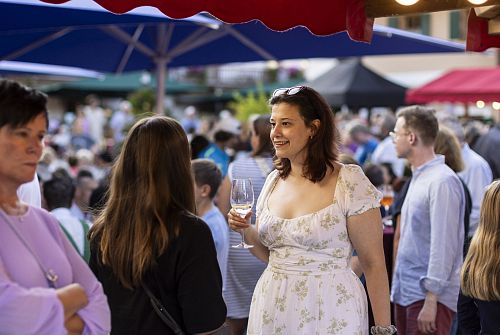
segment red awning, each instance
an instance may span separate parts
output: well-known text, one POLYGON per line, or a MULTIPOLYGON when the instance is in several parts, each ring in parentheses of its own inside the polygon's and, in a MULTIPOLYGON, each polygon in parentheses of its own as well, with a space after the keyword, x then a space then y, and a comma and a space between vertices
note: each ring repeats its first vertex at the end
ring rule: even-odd
MULTIPOLYGON (((283 31, 298 26, 304 26, 317 35, 329 35, 346 30, 352 40, 367 42, 371 41, 374 19, 367 19, 365 12, 365 0, 309 0, 305 2, 301 0, 247 0, 243 1, 235 0, 93 0, 109 11, 116 13, 124 13, 140 6, 151 6, 157 8, 169 17, 178 19, 192 16, 201 12, 207 12, 226 23, 242 23, 257 19, 261 21, 272 30, 283 31)), ((40 0, 49 3, 60 4, 70 0, 40 0)))
POLYGON ((407 91, 406 100, 409 103, 449 102, 475 102, 479 100, 487 102, 500 102, 500 66, 493 68, 484 68, 456 70, 449 72, 435 80, 421 87, 407 91))
MULTIPOLYGON (((157 8, 169 17, 178 19, 192 16, 201 12, 208 12, 220 20, 227 23, 242 23, 257 19, 261 21, 272 30, 283 31, 298 26, 304 26, 317 35, 329 35, 344 31, 355 41, 371 42, 374 19, 367 17, 365 8, 368 0, 247 0, 243 1, 233 0, 93 0, 109 11, 116 13, 124 13, 141 6, 151 6, 157 8)), ((467 44, 466 51, 483 51, 492 47, 500 47, 500 36, 488 34, 488 18, 477 17, 473 8, 470 11, 468 23, 467 44)), ((39 0, 44 2, 56 4, 64 3, 71 0, 39 0)), ((432 2, 428 2, 428 6, 433 6, 432 2)), ((425 10, 427 5, 423 5, 425 10)))

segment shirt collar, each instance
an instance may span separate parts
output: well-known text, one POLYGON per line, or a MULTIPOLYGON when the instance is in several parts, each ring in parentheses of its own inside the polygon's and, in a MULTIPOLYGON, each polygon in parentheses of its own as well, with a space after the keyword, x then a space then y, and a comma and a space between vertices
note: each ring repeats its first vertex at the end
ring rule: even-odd
POLYGON ((420 174, 427 169, 434 166, 445 163, 445 158, 443 155, 437 154, 436 153, 436 157, 420 166, 419 167, 414 169, 413 172, 413 176, 416 176, 420 174))

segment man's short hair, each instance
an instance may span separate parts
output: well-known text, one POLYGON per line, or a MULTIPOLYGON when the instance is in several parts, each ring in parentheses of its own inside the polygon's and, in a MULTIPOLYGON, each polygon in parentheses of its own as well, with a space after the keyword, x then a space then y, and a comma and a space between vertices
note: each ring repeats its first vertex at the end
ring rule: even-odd
POLYGON ((211 190, 209 195, 210 199, 214 198, 222 181, 222 175, 221 171, 213 161, 208 159, 194 159, 192 162, 192 169, 196 185, 199 187, 203 185, 209 185, 211 190))
POLYGON ((49 211, 57 208, 70 208, 72 204, 75 192, 75 187, 73 181, 70 177, 66 177, 61 175, 62 176, 57 176, 48 181, 43 184, 43 194, 47 204, 49 211))
POLYGON ((422 106, 415 105, 403 108, 397 112, 396 117, 398 118, 402 117, 405 121, 405 127, 418 135, 424 145, 429 146, 433 145, 437 136, 439 128, 438 121, 435 115, 435 111, 434 109, 422 106))

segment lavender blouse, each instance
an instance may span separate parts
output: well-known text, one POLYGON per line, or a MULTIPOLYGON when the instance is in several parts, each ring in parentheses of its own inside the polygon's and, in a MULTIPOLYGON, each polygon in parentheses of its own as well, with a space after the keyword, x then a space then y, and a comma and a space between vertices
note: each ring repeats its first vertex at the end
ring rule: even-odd
MULTIPOLYGON (((47 280, 35 257, 5 220, 6 214, 1 212, 0 219, 0 333, 5 335, 10 334, 22 335, 26 334, 49 335, 66 334, 63 305, 57 297, 54 289, 50 288, 47 280)), ((43 266, 46 270, 51 269, 58 277, 55 284, 56 288, 62 287, 72 283, 79 283, 85 290, 89 302, 87 306, 77 313, 85 323, 84 335, 110 334, 110 311, 101 285, 81 257, 66 238, 55 220, 46 210, 30 207, 24 216, 7 216, 11 223, 38 257, 43 266)))

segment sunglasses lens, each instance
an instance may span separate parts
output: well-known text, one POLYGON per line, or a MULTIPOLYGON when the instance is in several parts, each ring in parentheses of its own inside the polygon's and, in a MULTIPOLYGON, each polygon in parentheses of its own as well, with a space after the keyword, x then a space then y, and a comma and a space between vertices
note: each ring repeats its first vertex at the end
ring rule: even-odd
POLYGON ((289 95, 293 95, 299 93, 302 89, 304 87, 300 86, 295 86, 297 87, 293 87, 288 90, 287 94, 289 95))
POLYGON ((286 88, 278 88, 280 89, 276 89, 273 93, 272 97, 276 97, 286 93, 288 89, 286 88))

